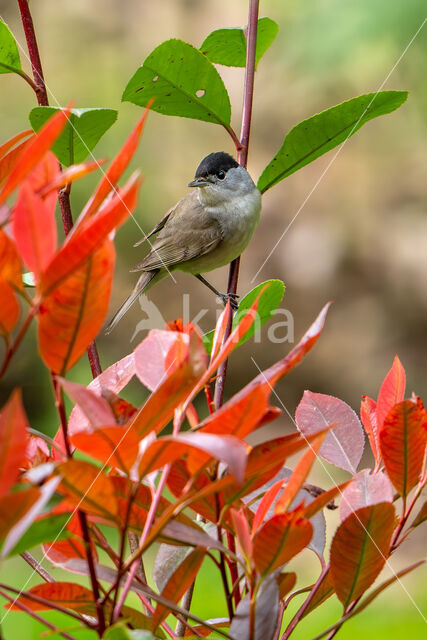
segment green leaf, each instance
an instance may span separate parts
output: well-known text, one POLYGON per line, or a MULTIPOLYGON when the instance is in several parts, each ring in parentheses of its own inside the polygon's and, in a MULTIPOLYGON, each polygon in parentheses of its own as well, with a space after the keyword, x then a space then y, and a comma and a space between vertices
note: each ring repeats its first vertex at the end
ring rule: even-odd
MULTIPOLYGON (((200 50, 211 62, 227 66, 238 67, 245 67, 246 62, 247 26, 245 27, 226 28, 216 30, 207 36, 200 48, 200 50)), ((259 61, 274 41, 278 33, 279 27, 277 23, 268 17, 258 19, 257 42, 255 60, 255 67, 259 61)))
MULTIPOLYGON (((252 326, 240 342, 238 346, 240 346, 254 335, 255 331, 259 330, 274 314, 283 298, 285 290, 285 284, 280 280, 268 280, 255 287, 240 302, 239 307, 233 319, 233 330, 238 325, 242 318, 249 310, 263 287, 269 285, 265 291, 261 296, 258 305, 257 316, 252 326)), ((211 352, 214 331, 210 331, 203 336, 203 343, 208 352, 211 352)))
POLYGON ((171 39, 159 45, 146 59, 130 80, 122 96, 122 101, 127 101, 145 107, 151 98, 155 98, 151 109, 163 114, 185 117, 230 126, 231 108, 228 94, 220 75, 208 59, 199 51, 188 43, 175 39, 171 39))
POLYGON ((21 70, 21 64, 17 45, 13 35, 6 23, 0 20, 0 74, 9 73, 13 73, 21 70))
MULTIPOLYGON (((61 134, 51 148, 61 164, 67 166, 83 162, 90 153, 107 130, 113 125, 117 118, 117 110, 101 108, 88 108, 84 109, 72 109, 70 118, 61 134)), ((38 131, 45 123, 59 108, 55 107, 35 107, 29 114, 30 123, 34 130, 38 131)))
POLYGON ((70 537, 71 533, 64 528, 71 517, 69 513, 52 515, 36 521, 30 526, 12 550, 8 555, 10 556, 19 554, 41 544, 46 542, 62 540, 70 537))
POLYGON ((296 125, 286 136, 281 148, 264 170, 258 181, 258 189, 263 193, 282 180, 348 139, 367 122, 376 117, 390 113, 400 107, 407 98, 409 92, 403 91, 384 91, 363 95, 349 100, 311 117, 296 125))

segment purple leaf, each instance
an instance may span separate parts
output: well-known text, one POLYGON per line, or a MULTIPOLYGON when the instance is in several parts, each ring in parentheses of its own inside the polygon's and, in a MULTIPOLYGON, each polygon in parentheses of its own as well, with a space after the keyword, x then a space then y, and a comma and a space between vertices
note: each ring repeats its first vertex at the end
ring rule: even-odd
MULTIPOLYGON (((256 598, 255 611, 255 622, 253 640, 270 640, 274 637, 278 622, 279 606, 279 592, 276 577, 273 575, 264 580, 256 598)), ((230 636, 235 640, 247 640, 249 637, 249 628, 250 604, 249 595, 246 595, 244 599, 240 602, 237 608, 230 627, 230 636)))
POLYGON ((339 508, 341 521, 342 521, 359 508, 384 502, 393 502, 393 488, 388 476, 381 471, 371 475, 369 468, 365 469, 358 473, 344 490, 341 499, 339 508))
POLYGON ((111 408, 107 401, 101 396, 97 395, 94 391, 80 384, 62 378, 58 378, 62 387, 73 401, 83 412, 92 427, 99 427, 115 424, 115 417, 111 408))
POLYGON ((306 436, 314 434, 330 425, 335 425, 327 435, 318 453, 328 462, 353 474, 355 474, 363 452, 364 444, 364 434, 362 426, 358 417, 351 407, 341 400, 332 396, 305 391, 302 399, 296 410, 295 419, 299 430, 306 436))

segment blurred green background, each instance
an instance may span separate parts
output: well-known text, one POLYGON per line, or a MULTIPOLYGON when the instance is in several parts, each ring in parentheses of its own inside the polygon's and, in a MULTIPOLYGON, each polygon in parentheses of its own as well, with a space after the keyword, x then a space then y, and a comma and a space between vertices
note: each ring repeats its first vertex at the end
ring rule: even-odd
MULTIPOLYGON (((252 133, 248 167, 255 180, 280 146, 287 131, 304 118, 347 99, 382 88, 410 90, 409 100, 397 112, 369 123, 348 142, 333 162, 334 150, 281 183, 264 196, 261 223, 242 260, 239 290, 242 295, 267 278, 281 278, 288 286, 282 306, 293 314, 295 338, 299 338, 327 300, 334 300, 322 339, 304 363, 278 386, 278 394, 292 416, 305 388, 338 396, 358 410, 361 394, 376 396, 380 383, 397 352, 408 373, 408 389, 426 397, 427 231, 425 170, 426 166, 427 87, 426 82, 427 29, 426 25, 401 57, 425 17, 425 0, 359 0, 347 3, 337 0, 261 0, 260 14, 276 19, 280 27, 278 38, 259 65, 256 77, 252 133), (292 220, 294 220, 260 273, 261 265, 292 220)), ((113 157, 140 115, 140 108, 119 101, 126 83, 151 50, 159 43, 174 36, 199 46, 212 29, 247 23, 247 0, 211 3, 206 0, 164 0, 157 2, 130 0, 33 0, 31 4, 51 105, 63 105, 74 99, 75 107, 108 107, 120 110, 118 120, 96 147, 95 157, 113 157)), ((183 194, 201 158, 215 149, 233 153, 233 145, 222 128, 192 120, 165 117, 152 113, 131 169, 140 167, 145 179, 135 217, 146 232, 183 194)), ((38 361, 34 331, 26 339, 0 389, 2 404, 16 384, 21 386, 32 427, 54 434, 57 424, 48 375, 38 361)), ((422 637, 424 622, 402 587, 397 586, 340 633, 342 638, 422 637)), ((183 294, 189 294, 190 316, 208 308, 200 324, 203 332, 212 328, 217 311, 212 295, 190 276, 177 274, 177 285, 167 278, 148 295, 167 321, 183 315, 183 294)), ((27 114, 36 103, 29 87, 17 75, 0 76, 0 141, 29 126, 27 114)), ((289 343, 271 344, 265 330, 262 343, 249 342, 232 357, 226 395, 231 395, 259 372, 250 357, 263 369, 290 350, 289 343)), ((141 234, 131 219, 116 235, 117 265, 111 313, 131 289, 135 278, 128 270, 144 256, 145 247, 131 248, 141 234)), ((131 351, 143 334, 130 341, 142 313, 136 305, 111 336, 100 336, 98 343, 103 368, 131 351)), ((219 68, 231 96, 234 128, 240 129, 243 70, 219 68)), ((0 0, 0 14, 20 42, 23 67, 29 69, 17 4, 12 0, 0 0)), ((4 628, 5 638, 20 637, 39 637, 20 613, 9 616, 4 628)), ((72 187, 72 205, 75 218, 99 178, 93 175, 72 187)), ((197 606, 207 615, 217 615, 212 605, 217 583, 206 573, 197 606)), ((405 586, 420 608, 423 603, 420 574, 405 578, 405 586)), ((69 374, 74 381, 89 382, 91 374, 85 357, 69 374)), ((422 536, 409 547, 399 567, 421 555, 422 536)), ((2 567, 1 576, 15 574, 19 584, 25 577, 15 560, 2 567)), ((210 274, 211 281, 223 291, 226 287, 227 269, 210 274)), ((317 632, 338 613, 327 608, 321 623, 313 623, 317 632)), ((128 396, 139 404, 144 392, 134 384, 128 396)), ((303 563, 308 576, 317 562, 308 554, 303 563)), ((274 424, 279 432, 292 426, 285 416, 274 424)), ((294 638, 306 638, 315 632, 304 627, 294 638)), ((318 483, 328 484, 319 471, 318 483)))

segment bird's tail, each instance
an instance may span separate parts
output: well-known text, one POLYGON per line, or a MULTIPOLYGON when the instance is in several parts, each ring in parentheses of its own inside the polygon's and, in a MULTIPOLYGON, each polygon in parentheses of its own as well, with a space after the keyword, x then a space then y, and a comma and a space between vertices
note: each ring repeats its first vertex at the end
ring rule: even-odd
POLYGON ((106 335, 110 333, 125 314, 136 300, 148 287, 157 274, 159 270, 155 270, 151 271, 146 271, 142 273, 130 295, 125 300, 116 312, 112 319, 109 323, 105 330, 106 335))

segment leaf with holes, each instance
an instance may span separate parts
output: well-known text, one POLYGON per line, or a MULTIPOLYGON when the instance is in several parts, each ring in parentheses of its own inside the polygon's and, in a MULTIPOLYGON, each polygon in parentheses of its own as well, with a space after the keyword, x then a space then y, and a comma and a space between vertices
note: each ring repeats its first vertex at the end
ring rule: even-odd
MULTIPOLYGON (((206 551, 204 548, 197 547, 187 556, 169 578, 160 595, 165 598, 175 603, 179 602, 181 598, 190 586, 198 573, 204 559, 206 551)), ((153 630, 165 619, 168 614, 168 608, 159 603, 157 606, 153 615, 153 630)))
POLYGON ((364 443, 364 434, 359 419, 353 409, 340 399, 327 395, 305 391, 302 399, 296 410, 295 418, 298 428, 303 435, 313 434, 329 425, 335 426, 328 434, 318 454, 332 464, 353 474, 355 473, 363 453, 364 443))
MULTIPOLYGON (((101 138, 117 119, 117 110, 102 108, 84 108, 82 109, 72 109, 67 125, 52 146, 52 150, 57 157, 60 163, 66 166, 83 162, 92 151, 101 138)), ((40 106, 32 109, 29 115, 30 124, 36 132, 56 113, 62 109, 58 107, 40 106)))
POLYGON ((155 99, 150 109, 163 114, 192 118, 215 123, 228 127, 230 123, 231 111, 229 96, 220 75, 208 59, 199 51, 187 42, 172 38, 155 48, 130 80, 122 96, 122 101, 127 101, 145 107, 153 97, 155 99))
POLYGON ((406 400, 395 405, 386 416, 380 432, 380 445, 386 471, 395 488, 401 496, 406 496, 418 482, 423 471, 427 439, 427 414, 420 399, 416 403, 411 400, 406 400))
POLYGON ((376 407, 377 421, 377 429, 381 430, 385 417, 396 404, 403 401, 405 396, 406 378, 406 373, 398 357, 395 356, 392 367, 387 374, 382 384, 378 395, 376 407))
MULTIPOLYGON (((247 26, 244 28, 240 27, 219 29, 214 31, 207 36, 199 50, 213 63, 234 67, 245 67, 246 62, 247 26)), ((274 41, 278 33, 279 27, 277 23, 268 17, 263 17, 258 20, 255 60, 255 68, 262 57, 274 41)))
POLYGON ((307 520, 301 517, 299 508, 295 512, 277 514, 271 518, 260 527, 253 538, 253 554, 255 565, 259 573, 264 576, 274 571, 282 566, 306 547, 310 542, 313 532, 312 524, 307 520))
POLYGON ((372 585, 382 569, 389 554, 391 538, 395 524, 395 513, 394 506, 388 502, 384 502, 359 509, 348 516, 337 529, 331 544, 330 560, 331 566, 331 580, 337 595, 345 609, 352 602, 357 599, 372 585))
POLYGON ((21 64, 17 45, 14 37, 7 24, 2 20, 0 20, 0 74, 11 73, 17 73, 21 72, 21 64))
POLYGON ((102 245, 88 258, 86 262, 49 294, 43 300, 38 316, 38 335, 40 352, 44 362, 54 373, 62 375, 72 367, 81 357, 99 332, 107 315, 111 291, 115 258, 114 244, 107 238, 102 245))
POLYGON ((264 170, 257 184, 259 190, 263 193, 276 184, 293 173, 345 141, 354 134, 367 122, 376 117, 390 113, 400 107, 405 101, 408 95, 407 91, 383 91, 357 97, 330 108, 303 121, 294 127, 286 136, 281 148, 264 170))
POLYGON ((9 399, 0 412, 0 495, 6 494, 16 481, 20 472, 20 467, 24 464, 26 457, 25 444, 27 440, 29 426, 26 414, 22 403, 22 399, 20 390, 14 390, 9 399))
MULTIPOLYGON (((239 343, 240 346, 252 337, 256 332, 260 331, 261 327, 273 317, 279 305, 283 298, 285 290, 285 284, 280 280, 269 280, 259 285, 253 289, 240 301, 238 311, 234 314, 232 327, 235 329, 239 322, 252 306, 257 297, 264 288, 265 289, 259 299, 255 321, 249 330, 239 343)), ((208 352, 211 353, 214 334, 213 330, 203 336, 203 342, 208 352)))
POLYGON ((364 469, 354 476, 342 493, 339 507, 341 520, 345 520, 351 513, 362 507, 376 504, 382 502, 393 502, 393 487, 387 475, 380 471, 376 473, 371 473, 370 469, 364 469))

